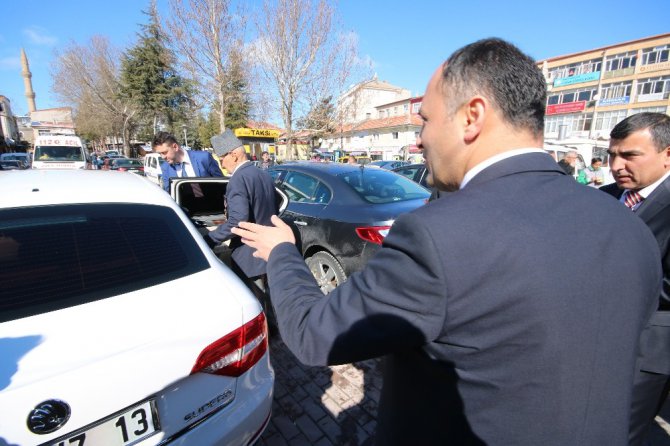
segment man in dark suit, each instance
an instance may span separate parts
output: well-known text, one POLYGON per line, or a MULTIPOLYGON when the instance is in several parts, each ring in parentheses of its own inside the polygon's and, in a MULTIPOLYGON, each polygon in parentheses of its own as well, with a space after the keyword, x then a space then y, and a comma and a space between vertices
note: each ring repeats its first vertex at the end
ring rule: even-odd
POLYGON ((640 113, 628 117, 613 128, 609 147, 610 167, 616 183, 600 188, 615 197, 635 212, 648 226, 656 237, 660 250, 663 273, 663 285, 657 304, 657 310, 652 316, 649 324, 641 335, 640 354, 634 382, 630 432, 630 446, 644 445, 651 422, 659 411, 668 394, 670 387, 670 116, 659 113, 640 113))
POLYGON ((167 163, 161 163, 162 179, 162 185, 164 189, 169 192, 169 179, 175 177, 222 177, 223 173, 210 153, 206 151, 184 150, 178 143, 175 137, 171 134, 167 132, 159 132, 154 137, 152 144, 153 150, 160 155, 167 163))
POLYGON ((637 341, 659 291, 661 274, 656 243, 648 228, 623 207, 596 190, 578 185, 542 148, 547 83, 533 60, 508 43, 498 39, 486 39, 457 50, 433 75, 426 90, 420 113, 424 123, 416 144, 422 147, 435 186, 448 194, 396 219, 381 249, 368 265, 324 298, 294 245, 291 229, 273 215, 273 227, 241 223, 236 232, 267 261, 270 293, 284 343, 305 363, 319 365, 344 363, 386 354, 376 440, 381 445, 501 445, 532 446, 625 445, 637 341))
POLYGON ((227 186, 225 195, 227 220, 216 229, 204 237, 211 247, 230 239, 229 247, 232 251, 232 268, 249 286, 249 280, 261 285, 258 277, 266 273, 266 261, 253 256, 253 250, 241 242, 240 238, 231 233, 231 229, 243 221, 262 224, 270 224, 270 217, 278 211, 273 180, 267 172, 250 163, 242 143, 229 128, 224 133, 213 137, 211 141, 215 152, 220 158, 221 163, 230 175, 230 180, 227 186))

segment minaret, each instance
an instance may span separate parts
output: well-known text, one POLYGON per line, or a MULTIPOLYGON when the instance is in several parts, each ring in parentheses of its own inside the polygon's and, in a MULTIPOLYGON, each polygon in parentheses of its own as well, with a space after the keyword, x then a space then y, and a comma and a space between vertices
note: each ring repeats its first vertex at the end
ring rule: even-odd
POLYGON ((30 71, 27 57, 23 48, 22 47, 21 51, 22 75, 24 79, 25 93, 27 100, 29 112, 33 112, 36 111, 35 96, 32 86, 32 80, 31 82, 32 75, 30 71))

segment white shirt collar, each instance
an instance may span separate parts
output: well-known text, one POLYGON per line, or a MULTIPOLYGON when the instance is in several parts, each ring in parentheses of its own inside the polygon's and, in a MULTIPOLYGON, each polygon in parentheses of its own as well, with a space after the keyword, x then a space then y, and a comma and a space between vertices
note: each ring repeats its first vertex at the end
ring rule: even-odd
POLYGON ((468 171, 463 178, 460 185, 460 189, 462 189, 479 173, 488 167, 496 163, 508 158, 519 155, 531 153, 544 153, 548 155, 544 150, 537 148, 522 148, 503 152, 486 159, 475 166, 468 171))
MULTIPOLYGON (((650 185, 639 190, 638 191, 638 192, 642 197, 646 199, 662 182, 670 176, 670 171, 668 171, 658 180, 650 185)), ((622 198, 627 191, 629 190, 625 190, 623 195, 622 193, 622 198)))
POLYGON ((237 172, 240 167, 249 162, 247 159, 246 161, 244 161, 238 165, 237 165, 233 171, 230 176, 232 177, 233 176, 235 172, 237 172))

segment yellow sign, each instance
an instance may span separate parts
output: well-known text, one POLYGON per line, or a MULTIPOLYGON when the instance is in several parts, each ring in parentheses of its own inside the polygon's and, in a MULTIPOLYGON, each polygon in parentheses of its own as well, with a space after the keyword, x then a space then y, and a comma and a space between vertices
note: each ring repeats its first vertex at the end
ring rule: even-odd
POLYGON ((238 137, 249 137, 272 138, 278 138, 281 133, 279 130, 269 129, 263 129, 243 128, 239 128, 234 130, 235 135, 238 137))

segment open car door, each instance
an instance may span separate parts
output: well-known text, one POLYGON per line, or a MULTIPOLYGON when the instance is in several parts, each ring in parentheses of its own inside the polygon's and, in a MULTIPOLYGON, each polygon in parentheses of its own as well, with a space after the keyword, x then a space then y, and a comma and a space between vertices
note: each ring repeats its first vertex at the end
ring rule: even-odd
MULTIPOLYGON (((187 213, 195 224, 200 227, 205 227, 211 231, 226 220, 224 200, 227 185, 230 177, 187 177, 185 178, 170 178, 170 193, 172 197, 187 213)), ((275 187, 278 210, 277 215, 281 217, 288 204, 289 199, 283 191, 275 187)))

